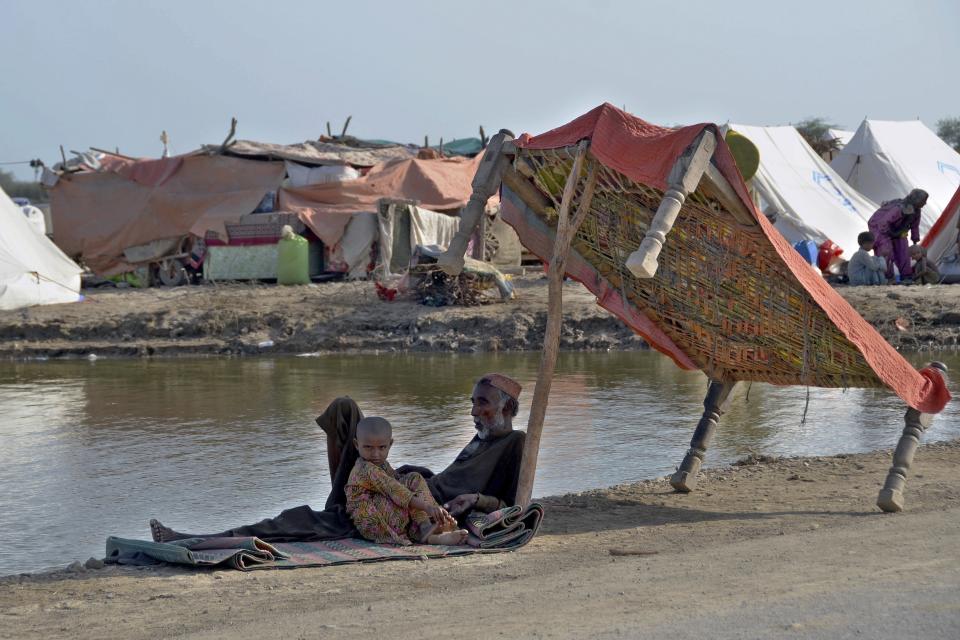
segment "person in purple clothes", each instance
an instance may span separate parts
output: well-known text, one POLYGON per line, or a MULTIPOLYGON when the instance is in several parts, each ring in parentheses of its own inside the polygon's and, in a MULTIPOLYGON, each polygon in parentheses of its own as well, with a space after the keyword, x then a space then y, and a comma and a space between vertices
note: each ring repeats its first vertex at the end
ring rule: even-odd
POLYGON ((913 273, 907 237, 908 233, 913 244, 919 243, 920 239, 919 227, 921 218, 921 210, 928 200, 928 193, 921 189, 913 189, 905 198, 884 202, 868 221, 868 227, 875 239, 874 251, 876 255, 884 257, 887 266, 885 275, 888 281, 894 280, 894 266, 895 264, 902 281, 912 281, 913 273))

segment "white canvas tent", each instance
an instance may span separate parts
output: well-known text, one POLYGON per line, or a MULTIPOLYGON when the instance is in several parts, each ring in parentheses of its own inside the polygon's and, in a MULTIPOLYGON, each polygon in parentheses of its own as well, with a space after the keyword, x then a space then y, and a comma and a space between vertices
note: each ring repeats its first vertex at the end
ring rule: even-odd
POLYGON ((45 236, 36 232, 19 207, 0 189, 0 310, 10 310, 33 305, 74 302, 80 299, 80 279, 81 269, 45 236))
POLYGON ((830 164, 839 175, 862 194, 878 203, 906 196, 912 188, 921 188, 929 193, 929 201, 922 211, 921 234, 925 234, 939 217, 960 184, 960 155, 938 137, 920 121, 891 121, 865 120, 850 141, 830 164))
POLYGON ((841 150, 848 143, 855 133, 854 131, 850 131, 830 128, 827 135, 830 139, 834 139, 838 141, 838 146, 841 150))
POLYGON ((828 238, 843 249, 845 258, 849 258, 858 248, 856 240, 859 233, 867 230, 867 221, 878 206, 845 183, 811 147, 792 126, 765 127, 730 124, 730 128, 747 137, 758 148, 761 164, 749 184, 759 197, 761 210, 768 215, 775 214, 775 227, 792 243, 804 240, 812 240, 819 244, 828 238))

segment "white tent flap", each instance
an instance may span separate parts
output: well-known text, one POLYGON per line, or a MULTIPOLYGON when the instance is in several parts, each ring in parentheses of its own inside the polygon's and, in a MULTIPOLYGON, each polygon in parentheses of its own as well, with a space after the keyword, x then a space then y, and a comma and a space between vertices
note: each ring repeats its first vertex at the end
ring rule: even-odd
POLYGON ((8 310, 35 305, 79 301, 80 279, 81 269, 45 236, 37 233, 19 207, 0 189, 0 310, 8 310))
POLYGON ((920 229, 924 235, 939 217, 960 184, 960 155, 938 137, 919 120, 905 121, 865 120, 852 138, 831 164, 840 176, 861 193, 878 203, 904 197, 915 187, 929 192, 928 204, 923 208, 920 229))
POLYGON ((756 145, 760 154, 760 167, 749 185, 759 194, 761 210, 767 215, 775 214, 775 227, 792 243, 805 240, 812 240, 819 244, 828 239, 843 249, 845 257, 849 258, 858 248, 856 240, 859 233, 867 230, 867 221, 878 206, 846 184, 810 146, 793 126, 764 127, 729 124, 730 128, 745 136, 756 145))

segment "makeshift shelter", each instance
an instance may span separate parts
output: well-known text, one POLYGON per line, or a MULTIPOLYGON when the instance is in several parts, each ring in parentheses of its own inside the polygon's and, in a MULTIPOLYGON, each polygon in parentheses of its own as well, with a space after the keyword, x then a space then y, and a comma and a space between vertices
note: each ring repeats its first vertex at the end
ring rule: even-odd
POLYGON ((100 170, 61 174, 50 190, 56 242, 67 255, 78 257, 97 274, 106 276, 131 270, 133 265, 124 250, 162 240, 175 243, 189 234, 202 238, 210 231, 226 237, 225 225, 254 210, 267 192, 278 188, 285 172, 283 162, 264 162, 217 155, 193 154, 155 160, 139 160, 110 155, 100 161, 100 170))
POLYGON ((923 239, 922 244, 927 250, 927 258, 939 268, 946 282, 960 282, 960 189, 959 187, 940 216, 923 239))
POLYGON ((34 228, 18 206, 0 188, 0 310, 8 310, 35 305, 74 302, 80 300, 81 269, 72 261, 43 234, 34 228))
POLYGON ((819 244, 828 239, 843 249, 845 257, 849 258, 858 249, 857 234, 867 230, 867 220, 877 208, 876 204, 861 195, 844 182, 810 146, 793 126, 766 127, 729 124, 731 129, 745 136, 757 147, 760 157, 759 169, 750 181, 750 186, 759 196, 759 205, 763 213, 774 220, 774 226, 791 244, 809 239, 819 244))
POLYGON ((851 186, 865 196, 877 203, 904 197, 914 188, 921 188, 928 192, 929 198, 921 217, 921 234, 925 234, 937 220, 960 184, 960 155, 920 121, 892 121, 864 120, 853 137, 831 163, 831 167, 851 186))
POLYGON ((729 150, 715 125, 701 124, 672 130, 649 124, 606 103, 571 122, 539 136, 523 135, 514 141, 504 131, 492 138, 474 181, 475 190, 456 237, 438 263, 451 274, 459 271, 471 232, 482 214, 479 204, 502 188, 503 217, 516 228, 524 245, 549 262, 549 301, 543 355, 531 406, 517 495, 521 505, 530 500, 542 427, 559 345, 564 274, 584 284, 602 305, 684 369, 702 370, 710 380, 704 411, 686 456, 671 481, 677 491, 692 491, 706 449, 733 386, 743 380, 785 385, 887 388, 907 403, 906 427, 877 505, 888 511, 901 510, 905 473, 928 419, 922 415, 940 412, 949 400, 943 365, 935 364, 918 371, 821 278, 754 207, 729 150))
POLYGON ((280 209, 297 213, 307 226, 329 247, 337 244, 354 214, 362 212, 375 213, 380 198, 390 198, 414 201, 423 208, 441 212, 455 212, 466 204, 470 196, 472 178, 480 161, 480 157, 472 159, 452 158, 426 160, 414 158, 390 162, 375 166, 363 177, 352 181, 315 184, 299 188, 284 188, 279 195, 280 209))

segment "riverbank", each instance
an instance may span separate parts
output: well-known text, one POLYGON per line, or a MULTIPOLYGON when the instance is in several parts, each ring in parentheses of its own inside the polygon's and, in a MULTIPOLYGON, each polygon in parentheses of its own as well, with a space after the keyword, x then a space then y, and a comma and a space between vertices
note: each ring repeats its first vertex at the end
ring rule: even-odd
POLYGON ((881 515, 873 504, 890 462, 890 451, 817 458, 757 461, 706 471, 696 494, 673 494, 664 479, 545 499, 546 520, 540 536, 520 552, 449 559, 251 573, 115 567, 0 579, 0 638, 108 638, 363 637, 385 633, 393 637, 445 638, 466 626, 474 637, 829 638, 956 637, 960 631, 960 441, 921 446, 909 475, 906 512, 881 515))
MULTIPOLYGON (((293 354, 315 352, 485 352, 535 350, 541 347, 546 318, 547 286, 540 272, 514 277, 518 299, 473 307, 428 307, 408 301, 380 301, 371 282, 338 282, 289 287, 261 284, 205 285, 179 288, 87 290, 85 302, 0 312, 0 358, 86 357, 92 355, 118 357, 196 355, 293 354)), ((914 286, 906 287, 842 287, 837 290, 895 346, 903 350, 948 349, 960 346, 960 286, 914 286)), ((646 343, 595 303, 594 297, 581 285, 569 281, 564 288, 565 320, 560 348, 567 350, 643 349, 646 343)))

